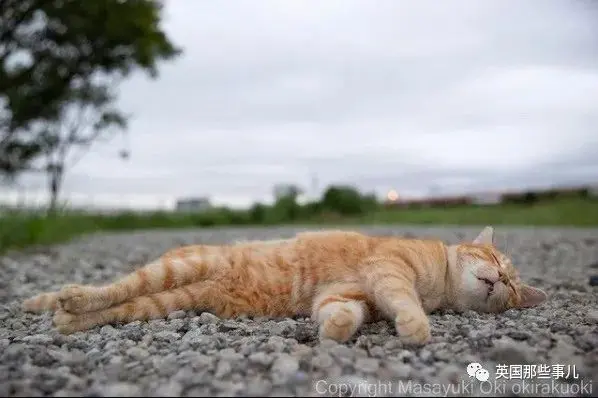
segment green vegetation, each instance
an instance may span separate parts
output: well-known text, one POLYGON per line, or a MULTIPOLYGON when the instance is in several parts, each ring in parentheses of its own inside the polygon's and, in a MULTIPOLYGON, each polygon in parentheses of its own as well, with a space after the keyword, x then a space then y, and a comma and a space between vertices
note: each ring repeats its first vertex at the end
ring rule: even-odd
POLYGON ((458 225, 488 225, 598 227, 598 200, 587 195, 587 191, 559 196, 542 197, 538 196, 532 200, 524 193, 521 201, 510 199, 503 204, 481 206, 471 205, 436 205, 439 207, 423 207, 419 205, 404 208, 388 207, 376 202, 372 196, 362 195, 354 189, 346 187, 330 187, 321 200, 303 205, 298 204, 294 196, 281 197, 272 205, 257 204, 247 210, 235 210, 220 208, 198 213, 156 212, 151 213, 125 212, 109 215, 88 214, 80 212, 64 211, 52 215, 15 212, 0 218, 0 250, 61 242, 85 233, 155 229, 225 227, 230 226, 307 225, 317 228, 336 225, 399 224, 458 225))
MULTIPOLYGON (((15 181, 24 174, 39 173, 46 175, 50 195, 49 212, 55 210, 65 173, 97 142, 110 139, 117 133, 125 133, 130 115, 117 106, 118 84, 136 72, 141 72, 153 79, 158 77, 160 65, 178 58, 182 53, 162 29, 163 2, 156 0, 108 0, 98 1, 60 0, 56 1, 36 0, 0 0, 0 178, 15 181)), ((126 160, 129 155, 128 150, 122 150, 119 155, 126 160)))
MULTIPOLYGON (((431 203, 414 203, 398 206, 384 206, 372 195, 364 195, 348 186, 330 186, 319 201, 303 204, 297 202, 298 189, 290 190, 272 205, 256 204, 247 210, 215 209, 205 212, 188 214, 171 212, 140 213, 136 212, 102 215, 58 209, 59 197, 65 173, 98 141, 110 139, 118 132, 125 133, 130 115, 116 106, 118 85, 136 71, 156 79, 161 65, 175 61, 182 53, 162 29, 163 0, 106 0, 98 2, 74 0, 0 0, 0 181, 7 185, 30 173, 42 173, 47 179, 50 198, 48 208, 39 212, 9 209, 0 215, 0 251, 61 242, 84 233, 148 229, 295 224, 313 225, 316 229, 329 225, 368 224, 417 224, 472 225, 476 224, 558 226, 598 226, 598 203, 588 189, 561 191, 528 192, 504 196, 500 205, 474 206, 468 198, 439 199, 431 203)), ((130 151, 126 148, 118 153, 125 160, 130 151)))

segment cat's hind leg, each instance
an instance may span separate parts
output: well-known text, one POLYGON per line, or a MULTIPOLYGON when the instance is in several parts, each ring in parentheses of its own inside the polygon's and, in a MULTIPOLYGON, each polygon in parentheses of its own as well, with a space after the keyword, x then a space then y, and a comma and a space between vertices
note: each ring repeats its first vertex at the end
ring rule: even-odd
POLYGON ((211 312, 218 316, 226 318, 241 315, 255 315, 256 310, 246 298, 236 290, 228 287, 227 281, 206 280, 173 289, 133 298, 123 303, 104 309, 78 314, 69 313, 61 309, 57 310, 54 317, 54 324, 59 332, 66 334, 89 329, 101 325, 119 323, 128 323, 139 320, 144 321, 161 318, 166 318, 170 313, 180 310, 187 311, 191 310, 211 312))
POLYGON ((55 310, 59 308, 69 313, 78 314, 104 309, 136 297, 150 294, 186 285, 193 282, 209 278, 213 268, 210 264, 209 259, 214 257, 209 248, 198 246, 191 246, 169 251, 158 259, 142 267, 112 283, 103 286, 66 284, 59 292, 44 293, 24 301, 22 307, 24 311, 37 312, 50 309, 55 310))
POLYGON ((357 283, 337 283, 325 287, 315 298, 313 302, 312 313, 312 318, 319 323, 319 334, 321 339, 331 339, 340 342, 344 342, 350 339, 364 323, 368 322, 375 316, 374 311, 366 295, 357 283))

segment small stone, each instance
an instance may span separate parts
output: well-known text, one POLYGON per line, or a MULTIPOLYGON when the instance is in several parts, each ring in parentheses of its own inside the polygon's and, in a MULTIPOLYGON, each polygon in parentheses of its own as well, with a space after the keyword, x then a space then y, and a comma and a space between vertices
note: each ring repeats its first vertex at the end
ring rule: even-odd
POLYGON ((408 379, 410 375, 411 371, 411 367, 408 365, 401 362, 393 362, 386 363, 386 367, 393 376, 400 379, 408 379))
POLYGON ((384 349, 388 351, 390 350, 401 349, 403 346, 402 342, 398 339, 393 339, 389 341, 387 341, 384 345, 384 349))
POLYGON ((164 341, 172 342, 177 340, 180 338, 180 334, 175 332, 169 331, 163 331, 154 334, 154 339, 164 341))
POLYGON ((44 345, 53 342, 53 338, 47 335, 43 334, 36 334, 31 336, 27 336, 23 338, 23 341, 32 344, 37 344, 44 345))
POLYGON ((338 345, 329 350, 330 354, 339 360, 339 361, 348 363, 351 362, 354 357, 354 353, 353 350, 345 345, 338 345))
POLYGON ((598 310, 591 310, 587 313, 586 318, 590 323, 598 323, 598 310))
POLYGON ((432 354, 429 350, 425 349, 423 349, 420 353, 420 355, 419 355, 422 361, 427 362, 429 362, 432 358, 432 354))
POLYGON ((69 351, 61 350, 54 350, 50 349, 46 352, 53 358, 60 363, 72 365, 84 362, 85 360, 85 354, 78 350, 69 351))
POLYGON ((535 354, 533 349, 525 343, 517 342, 508 337, 503 337, 494 342, 494 346, 490 354, 495 361, 506 364, 529 364, 533 362, 535 354))
POLYGON ((225 332, 236 330, 243 327, 238 322, 232 321, 228 320, 230 321, 224 321, 219 327, 220 331, 225 332))
POLYGON ((592 286, 598 286, 598 275, 592 275, 594 276, 590 276, 589 281, 589 285, 592 286))
POLYGON ((375 346, 370 349, 370 354, 372 357, 381 358, 385 356, 385 353, 382 347, 378 346, 375 346))
POLYGON ((184 319, 176 318, 178 319, 171 319, 168 323, 168 329, 166 330, 174 331, 178 331, 184 328, 186 323, 184 319))
POLYGON ((285 340, 283 337, 279 336, 271 336, 268 340, 266 347, 269 350, 275 352, 280 352, 284 350, 285 344, 285 340))
POLYGON ((136 360, 141 360, 146 358, 150 355, 148 351, 142 348, 138 347, 130 347, 126 352, 127 355, 136 360))
POLYGON ((166 384, 160 385, 154 394, 159 397, 177 397, 181 396, 183 390, 183 386, 181 384, 174 381, 171 381, 166 384))
POLYGON ((439 360, 442 361, 448 362, 454 357, 454 353, 447 349, 438 349, 440 350, 434 352, 434 357, 439 360))
POLYGON ((103 396, 122 397, 133 397, 142 396, 140 387, 134 384, 130 383, 120 382, 116 382, 118 383, 110 384, 103 388, 102 394, 103 396))
POLYGON ((202 324, 212 324, 220 322, 220 318, 213 314, 208 312, 203 312, 198 318, 199 323, 202 324))
POLYGON ((281 385, 285 383, 297 372, 299 368, 299 364, 297 359, 287 354, 281 354, 274 362, 272 366, 272 376, 273 384, 277 385, 281 385))
POLYGON ((279 326, 281 330, 279 334, 284 335, 294 335, 296 332, 297 325, 296 321, 295 321, 291 319, 287 319, 280 322, 278 322, 278 327, 279 326))
POLYGON ((331 367, 334 363, 334 362, 333 358, 329 355, 325 353, 320 353, 312 359, 312 365, 316 368, 323 369, 327 369, 331 367))
POLYGON ((515 340, 526 340, 530 338, 530 334, 527 332, 519 330, 515 330, 508 333, 508 336, 514 339, 515 340))
POLYGON ((116 337, 118 334, 118 332, 113 326, 109 325, 105 325, 100 328, 100 334, 107 337, 116 337))
POLYGON ((267 396, 270 392, 272 388, 272 384, 267 380, 260 378, 252 378, 248 383, 246 392, 247 396, 260 397, 267 396))
POLYGON ((232 367, 230 361, 223 359, 221 359, 218 363, 215 374, 214 375, 215 378, 220 379, 226 376, 232 371, 232 367))
POLYGON ((258 352, 251 354, 248 358, 249 362, 251 363, 258 364, 263 366, 267 366, 271 364, 274 360, 273 357, 263 352, 258 352))
POLYGON ((358 358, 356 361, 354 366, 356 370, 358 370, 367 373, 373 373, 377 371, 379 367, 379 360, 374 358, 369 358, 365 357, 367 358, 358 358))

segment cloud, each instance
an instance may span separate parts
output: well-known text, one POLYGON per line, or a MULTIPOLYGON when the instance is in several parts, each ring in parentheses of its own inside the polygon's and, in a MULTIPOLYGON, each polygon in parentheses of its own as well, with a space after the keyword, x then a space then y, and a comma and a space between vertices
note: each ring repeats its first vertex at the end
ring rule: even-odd
MULTIPOLYGON (((114 203, 129 197, 132 204, 171 204, 177 196, 209 196, 220 202, 243 204, 269 199, 274 183, 297 183, 309 188, 315 174, 320 189, 332 182, 345 182, 382 194, 389 188, 422 196, 435 187, 446 192, 469 190, 496 190, 530 185, 589 181, 598 167, 596 138, 598 87, 598 8, 591 2, 544 1, 541 8, 536 3, 491 1, 413 2, 380 1, 375 4, 351 0, 319 2, 237 1, 234 6, 217 2, 182 2, 173 0, 166 3, 166 30, 185 51, 183 58, 162 67, 160 80, 152 81, 139 75, 121 86, 122 109, 134 114, 126 142, 116 137, 113 146, 98 146, 69 173, 65 186, 65 195, 114 203), (124 163, 115 155, 121 143, 131 146, 132 158, 124 163)), ((29 179, 23 182, 32 190, 43 185, 41 180, 29 179)))

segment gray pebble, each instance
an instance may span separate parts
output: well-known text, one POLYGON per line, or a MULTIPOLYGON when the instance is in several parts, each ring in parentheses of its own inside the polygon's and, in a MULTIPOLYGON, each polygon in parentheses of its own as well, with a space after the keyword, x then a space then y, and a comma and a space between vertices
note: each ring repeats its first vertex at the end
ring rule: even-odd
POLYGON ((175 311, 168 314, 167 318, 168 320, 179 319, 185 318, 187 315, 188 314, 184 311, 180 310, 179 311, 175 311))
POLYGON ((408 379, 412 370, 411 366, 401 362, 387 362, 386 367, 390 372, 393 378, 404 379, 408 379))
POLYGON ((258 364, 264 366, 269 366, 273 361, 274 360, 272 356, 267 354, 263 352, 258 352, 251 354, 248 358, 250 362, 251 363, 258 364))
POLYGON ((154 334, 154 339, 161 341, 172 342, 177 340, 181 337, 179 333, 168 331, 163 331, 154 334))
POLYGON ((211 324, 220 322, 220 319, 215 315, 211 313, 207 312, 203 312, 198 318, 199 323, 202 324, 211 324))
POLYGON ((272 365, 272 380, 274 385, 280 385, 285 383, 299 370, 299 365, 297 359, 287 354, 281 354, 277 358, 272 365))
POLYGON ((147 350, 140 347, 131 347, 126 351, 127 355, 136 360, 142 360, 150 356, 149 352, 147 350))
POLYGON ((525 343, 516 342, 516 341, 508 337, 502 337, 502 338, 494 342, 494 347, 490 354, 493 359, 498 362, 510 365, 519 365, 530 364, 534 361, 535 353, 531 347, 525 343))
POLYGON ((43 334, 35 334, 35 335, 23 337, 23 341, 30 344, 35 344, 44 345, 53 342, 53 338, 51 336, 43 334))
POLYGON ((356 370, 366 373, 373 373, 377 371, 379 367, 380 364, 378 359, 372 358, 358 358, 356 361, 354 366, 356 370))
POLYGON ((143 396, 142 392, 140 387, 132 383, 118 382, 119 383, 110 384, 102 388, 102 396, 123 397, 134 397, 143 396))
POLYGON ((100 328, 100 332, 103 336, 110 337, 114 337, 118 336, 119 332, 119 331, 115 329, 112 325, 105 325, 100 328))
POLYGON ((594 324, 598 323, 598 310, 594 309, 595 310, 591 310, 587 313, 586 318, 589 322, 594 324))

